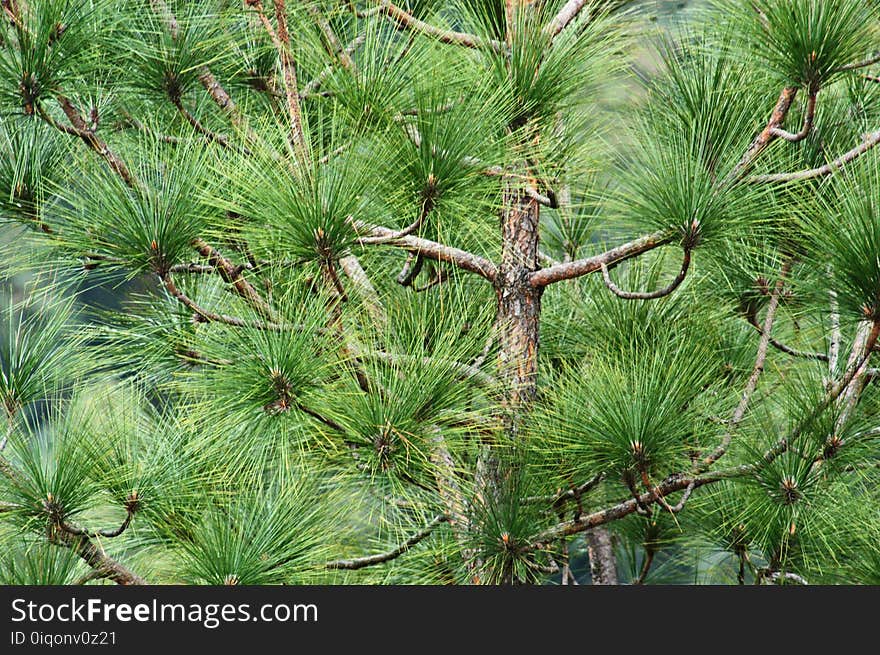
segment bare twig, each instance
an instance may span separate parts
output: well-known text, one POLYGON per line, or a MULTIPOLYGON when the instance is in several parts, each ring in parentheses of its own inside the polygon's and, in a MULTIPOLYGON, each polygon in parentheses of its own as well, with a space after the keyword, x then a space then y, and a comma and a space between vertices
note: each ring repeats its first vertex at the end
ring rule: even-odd
POLYGON ((709 456, 704 459, 702 470, 712 465, 726 453, 737 427, 744 418, 752 397, 764 368, 770 343, 770 335, 785 283, 785 279, 791 267, 791 262, 787 261, 782 267, 780 274, 770 298, 761 330, 761 336, 755 361, 752 372, 742 393, 738 404, 728 424, 720 445, 709 456))
POLYGON ((275 320, 272 310, 264 299, 242 274, 242 269, 234 264, 226 258, 215 248, 201 238, 196 238, 192 243, 193 247, 197 250, 220 275, 224 282, 232 285, 232 290, 238 295, 244 299, 262 316, 271 322, 275 320))
POLYGON ((770 143, 775 140, 776 136, 774 132, 782 127, 793 102, 798 91, 798 87, 785 87, 781 92, 776 105, 766 126, 755 138, 739 162, 730 173, 728 179, 739 180, 749 169, 759 154, 765 150, 770 143))
POLYGON ((786 183, 804 181, 828 175, 842 169, 848 164, 867 152, 880 143, 880 130, 865 135, 863 141, 860 145, 841 156, 820 167, 789 173, 782 173, 752 176, 747 181, 754 184, 777 183, 786 183))
MULTIPOLYGON (((791 356, 801 358, 812 359, 825 362, 829 362, 829 356, 824 353, 803 351, 797 350, 771 337, 770 341, 770 345, 776 349, 791 356)), ((754 327, 759 334, 763 332, 763 328, 758 322, 757 317, 753 314, 748 316, 749 324, 754 327)))
POLYGON ((546 26, 546 32, 554 37, 558 35, 573 21, 587 4, 591 4, 590 0, 569 0, 560 10, 551 22, 546 26))
POLYGON ((296 66, 290 47, 290 39, 287 27, 287 20, 285 0, 273 0, 277 30, 273 27, 264 10, 260 0, 246 0, 245 4, 255 9, 261 22, 269 35, 278 54, 281 66, 287 100, 287 105, 291 126, 291 142, 299 156, 305 158, 308 151, 303 126, 299 103, 299 93, 297 79, 296 66))
POLYGON ((876 52, 873 56, 859 62, 856 62, 841 66, 835 71, 840 72, 850 71, 871 66, 880 62, 880 52, 876 52))
POLYGON ((169 272, 160 277, 166 290, 173 297, 199 317, 203 322, 215 322, 238 327, 244 327, 263 330, 282 330, 284 326, 271 322, 264 322, 257 320, 248 320, 212 312, 203 308, 181 291, 174 283, 169 272))
POLYGON ((180 113, 189 124, 193 127, 195 131, 204 136, 208 142, 215 142, 225 148, 244 154, 250 154, 250 150, 232 144, 227 136, 213 131, 204 126, 183 104, 179 97, 172 97, 171 100, 180 113))
POLYGON ((542 496, 531 496, 524 498, 522 502, 527 503, 544 503, 552 505, 554 507, 567 500, 579 498, 593 489, 605 479, 605 473, 599 473, 587 481, 576 487, 564 490, 552 495, 542 496))
MULTIPOLYGON (((302 88, 300 92, 300 100, 315 94, 326 79, 332 75, 335 68, 332 64, 325 68, 302 88)), ((352 55, 362 46, 366 39, 362 34, 354 39, 344 48, 343 53, 350 62, 352 55)))
POLYGON ((423 529, 410 537, 404 542, 393 549, 384 553, 348 560, 337 560, 326 563, 325 568, 340 570, 355 570, 388 562, 400 556, 425 539, 440 525, 450 520, 447 515, 438 515, 423 529))
POLYGON ((488 49, 500 52, 505 49, 504 44, 493 40, 484 40, 470 34, 439 28, 420 20, 387 0, 383 0, 378 7, 378 11, 393 19, 401 28, 411 30, 432 37, 444 43, 476 49, 488 49))

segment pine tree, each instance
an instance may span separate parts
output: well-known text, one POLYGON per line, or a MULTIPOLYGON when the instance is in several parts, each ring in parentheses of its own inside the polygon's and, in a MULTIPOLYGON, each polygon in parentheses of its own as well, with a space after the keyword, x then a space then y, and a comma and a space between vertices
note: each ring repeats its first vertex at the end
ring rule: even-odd
POLYGON ((880 404, 872 355, 880 346, 880 95, 880 5, 862 0, 711 0, 686 8, 684 21, 656 30, 633 3, 602 0, 424 0, 361 2, 258 0, 4 0, 0 44, 0 206, 3 276, 28 275, 27 289, 4 296, 0 349, 0 394, 6 426, 0 446, 0 581, 11 584, 546 583, 880 583, 880 404), (95 289, 116 289, 120 302, 91 303, 95 289))

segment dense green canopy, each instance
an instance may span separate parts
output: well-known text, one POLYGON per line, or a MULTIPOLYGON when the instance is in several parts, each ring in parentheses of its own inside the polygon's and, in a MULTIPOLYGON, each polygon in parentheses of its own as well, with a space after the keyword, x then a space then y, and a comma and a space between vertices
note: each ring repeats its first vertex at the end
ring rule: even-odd
POLYGON ((366 2, 255 0, 3 0, 0 30, 0 277, 7 282, 0 306, 0 583, 137 583, 250 584, 357 583, 880 583, 880 402, 876 353, 880 331, 880 50, 880 5, 862 0, 717 0, 683 3, 557 0, 425 0, 366 2))

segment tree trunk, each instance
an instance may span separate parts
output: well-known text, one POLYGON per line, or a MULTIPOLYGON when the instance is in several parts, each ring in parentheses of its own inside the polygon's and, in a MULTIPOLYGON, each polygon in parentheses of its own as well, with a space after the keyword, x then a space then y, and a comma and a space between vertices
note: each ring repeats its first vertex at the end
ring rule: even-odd
POLYGON ((616 566, 616 560, 611 535, 608 529, 600 526, 587 531, 586 536, 590 566, 592 585, 618 585, 616 566))
POLYGON ((505 415, 504 420, 508 437, 518 438, 523 410, 535 399, 537 386, 537 362, 539 339, 539 323, 542 289, 530 284, 530 275, 538 269, 539 207, 537 201, 527 196, 516 178, 509 177, 505 182, 503 213, 501 218, 502 244, 501 264, 496 279, 499 343, 498 369, 504 392, 505 415))

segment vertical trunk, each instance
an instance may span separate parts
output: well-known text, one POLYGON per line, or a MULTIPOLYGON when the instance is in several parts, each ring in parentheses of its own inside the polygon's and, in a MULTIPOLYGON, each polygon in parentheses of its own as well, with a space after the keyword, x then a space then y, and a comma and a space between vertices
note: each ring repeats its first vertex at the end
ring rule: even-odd
POLYGON ((503 214, 501 219, 502 241, 501 262, 496 281, 499 336, 499 378, 504 385, 505 403, 505 427, 509 436, 517 438, 523 410, 535 399, 536 393, 539 323, 542 289, 533 287, 529 280, 531 273, 538 269, 539 203, 526 195, 516 179, 509 178, 505 182, 503 214))
POLYGON ((611 535, 608 529, 600 526, 590 530, 586 533, 592 585, 618 585, 616 562, 611 535))

